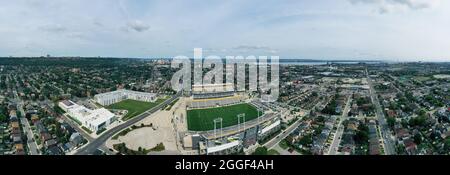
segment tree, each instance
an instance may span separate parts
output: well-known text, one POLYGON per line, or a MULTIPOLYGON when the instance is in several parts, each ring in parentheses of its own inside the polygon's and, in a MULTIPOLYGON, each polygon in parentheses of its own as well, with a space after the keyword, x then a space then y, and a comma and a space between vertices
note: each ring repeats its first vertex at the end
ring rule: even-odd
POLYGON ((7 118, 4 114, 0 114, 0 122, 4 122, 8 119, 7 118))
POLYGON ((358 144, 362 144, 367 142, 368 140, 368 133, 364 131, 357 131, 354 137, 355 142, 358 144))
POLYGON ((61 114, 65 113, 64 110, 57 105, 54 105, 53 109, 56 113, 61 114))
POLYGON ((358 127, 358 130, 354 136, 354 139, 357 144, 362 144, 367 143, 369 138, 369 133, 368 135, 369 130, 368 126, 364 124, 360 124, 358 127))
POLYGON ((420 116, 413 118, 409 120, 409 125, 412 126, 424 126, 426 123, 426 117, 422 115, 423 116, 420 116))
POLYGON ((267 155, 267 148, 265 147, 260 147, 256 148, 255 153, 254 151, 253 155, 267 155))
POLYGON ((415 136, 414 134, 414 143, 419 144, 421 144, 422 140, 422 138, 420 134, 416 134, 415 136))
POLYGON ((423 109, 421 109, 418 114, 421 116, 425 115, 426 113, 427 112, 423 109))
POLYGON ((396 120, 395 122, 395 118, 391 117, 389 117, 387 118, 387 122, 389 126, 389 127, 393 128, 395 124, 396 120))
POLYGON ((299 140, 299 144, 305 146, 313 143, 312 136, 313 135, 309 134, 303 137, 299 140))
POLYGON ((321 123, 325 121, 325 117, 323 116, 318 116, 316 120, 316 121, 321 123))
POLYGON ((444 149, 446 150, 450 150, 450 138, 447 138, 444 142, 444 149))

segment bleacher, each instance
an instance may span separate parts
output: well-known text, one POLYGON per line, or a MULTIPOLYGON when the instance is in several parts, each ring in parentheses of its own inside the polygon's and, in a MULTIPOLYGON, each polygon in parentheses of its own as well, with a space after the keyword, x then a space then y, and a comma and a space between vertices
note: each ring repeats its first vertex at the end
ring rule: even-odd
POLYGON ((268 107, 266 103, 259 102, 261 101, 259 101, 255 100, 251 102, 251 104, 260 110, 268 110, 270 109, 269 105, 268 107))
POLYGON ((201 100, 195 100, 188 104, 188 107, 192 109, 204 108, 208 108, 220 106, 226 106, 240 103, 242 102, 241 98, 237 97, 228 97, 226 98, 213 99, 201 100))
POLYGON ((228 92, 219 92, 203 93, 193 93, 192 95, 194 99, 203 99, 218 98, 229 97, 234 95, 234 92, 232 91, 228 92))

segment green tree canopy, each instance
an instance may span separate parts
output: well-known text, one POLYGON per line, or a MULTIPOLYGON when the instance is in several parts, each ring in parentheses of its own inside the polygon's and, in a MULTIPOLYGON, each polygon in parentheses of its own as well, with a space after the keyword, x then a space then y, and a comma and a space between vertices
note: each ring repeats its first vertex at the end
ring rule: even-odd
POLYGON ((268 151, 266 147, 260 147, 256 148, 255 153, 254 151, 253 155, 267 155, 268 151))

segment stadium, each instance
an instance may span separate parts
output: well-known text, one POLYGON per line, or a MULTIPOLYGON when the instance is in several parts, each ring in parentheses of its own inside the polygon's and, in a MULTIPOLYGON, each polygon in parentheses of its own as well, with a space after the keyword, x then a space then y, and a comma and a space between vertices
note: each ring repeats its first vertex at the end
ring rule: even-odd
POLYGON ((206 131, 215 129, 214 122, 215 119, 221 118, 222 120, 221 126, 216 126, 216 129, 227 127, 239 124, 241 122, 243 123, 247 121, 255 119, 261 115, 255 107, 249 104, 241 102, 235 97, 227 98, 208 100, 204 100, 197 102, 193 102, 197 107, 202 107, 193 109, 187 111, 188 129, 192 131, 206 131))
POLYGON ((193 85, 191 91, 183 99, 183 107, 177 117, 180 124, 180 140, 185 150, 197 150, 199 154, 231 154, 236 153, 253 146, 260 140, 265 138, 272 133, 280 129, 279 114, 269 109, 266 104, 254 98, 250 97, 249 93, 234 91, 233 84, 206 84, 202 85, 193 85))
POLYGON ((263 114, 254 106, 246 102, 244 97, 235 93, 232 89, 230 84, 222 84, 218 85, 214 84, 215 85, 205 85, 193 86, 192 99, 188 102, 186 107, 187 111, 187 118, 188 130, 193 131, 208 131, 238 125, 257 118, 263 114))

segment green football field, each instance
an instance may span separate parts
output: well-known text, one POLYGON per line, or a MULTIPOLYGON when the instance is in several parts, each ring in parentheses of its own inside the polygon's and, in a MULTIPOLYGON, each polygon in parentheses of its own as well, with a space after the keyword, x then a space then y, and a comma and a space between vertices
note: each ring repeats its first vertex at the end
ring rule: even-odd
MULTIPOLYGON (((248 121, 257 118, 258 113, 256 108, 251 105, 247 104, 239 104, 230 106, 214 108, 188 110, 187 115, 188 129, 192 131, 206 131, 214 129, 214 119, 218 118, 222 118, 223 122, 222 123, 222 127, 226 127, 231 126, 238 124, 237 114, 245 113, 245 121, 248 121)), ((262 112, 259 113, 262 115, 262 112)), ((218 128, 221 126, 217 126, 218 128)))
POLYGON ((145 102, 133 100, 131 100, 127 99, 129 100, 124 100, 120 102, 113 104, 107 107, 109 109, 117 109, 126 110, 128 111, 127 115, 122 118, 123 120, 127 120, 136 116, 154 107, 162 102, 167 99, 159 99, 155 102, 145 102))

